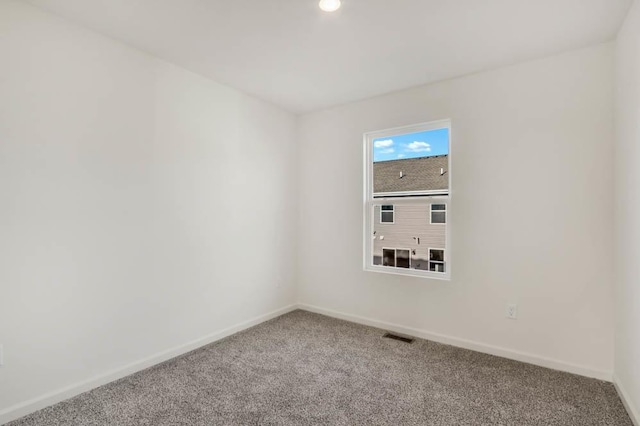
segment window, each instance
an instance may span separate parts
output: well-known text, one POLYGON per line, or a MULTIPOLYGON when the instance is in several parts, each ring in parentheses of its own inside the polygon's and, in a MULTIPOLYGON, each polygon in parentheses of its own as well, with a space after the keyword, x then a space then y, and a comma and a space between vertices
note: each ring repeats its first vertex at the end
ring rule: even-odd
POLYGON ((366 271, 390 273, 440 279, 450 279, 449 240, 449 226, 446 215, 450 207, 450 121, 435 122, 369 133, 364 136, 365 149, 364 246, 364 267, 366 271))
POLYGON ((392 205, 382 205, 380 208, 380 223, 388 223, 393 224, 394 222, 394 206, 392 205))
POLYGON ((429 248, 429 271, 436 272, 444 273, 445 271, 444 249, 433 249, 429 248))
POLYGON ((388 267, 395 267, 395 250, 393 249, 389 249, 383 248, 382 265, 388 267))
POLYGON ((411 264, 410 257, 411 250, 407 249, 398 249, 382 248, 382 266, 389 267, 393 267, 409 269, 411 264))
POLYGON ((431 204, 430 223, 433 224, 446 224, 446 204, 431 204))
POLYGON ((396 267, 401 268, 410 268, 410 250, 406 249, 397 249, 396 252, 396 267))

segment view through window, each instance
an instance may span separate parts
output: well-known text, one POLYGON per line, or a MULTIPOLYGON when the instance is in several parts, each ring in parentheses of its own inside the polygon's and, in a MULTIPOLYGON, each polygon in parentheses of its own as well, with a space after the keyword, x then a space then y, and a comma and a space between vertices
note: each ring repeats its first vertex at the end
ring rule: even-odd
POLYGON ((428 277, 449 278, 448 231, 448 218, 450 199, 450 124, 448 120, 385 131, 365 134, 366 152, 365 269, 384 272, 391 272, 428 277))

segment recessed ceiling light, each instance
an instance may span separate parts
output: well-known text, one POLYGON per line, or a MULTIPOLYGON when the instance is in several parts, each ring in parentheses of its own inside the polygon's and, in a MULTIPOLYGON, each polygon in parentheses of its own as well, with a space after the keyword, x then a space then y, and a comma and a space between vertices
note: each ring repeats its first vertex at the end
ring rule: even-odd
POLYGON ((341 0, 320 0, 319 5, 319 6, 323 11, 328 12, 333 12, 340 8, 341 4, 341 0))

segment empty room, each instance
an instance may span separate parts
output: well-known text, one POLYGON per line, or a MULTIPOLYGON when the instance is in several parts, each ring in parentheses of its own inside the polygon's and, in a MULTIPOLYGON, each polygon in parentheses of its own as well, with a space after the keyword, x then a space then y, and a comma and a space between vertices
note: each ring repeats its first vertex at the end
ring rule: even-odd
POLYGON ((250 425, 513 425, 640 426, 640 0, 0 0, 0 426, 250 425))

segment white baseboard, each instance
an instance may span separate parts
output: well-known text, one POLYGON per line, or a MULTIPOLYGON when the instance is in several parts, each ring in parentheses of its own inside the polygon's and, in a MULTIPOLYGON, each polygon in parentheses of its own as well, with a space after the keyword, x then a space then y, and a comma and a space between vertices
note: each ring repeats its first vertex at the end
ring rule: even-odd
MULTIPOLYGON (((632 421, 635 426, 640 426, 640 407, 632 403, 632 400, 624 387, 617 376, 614 373, 613 379, 613 383, 632 421)), ((638 403, 636 400, 636 404, 638 403)))
POLYGON ((523 362, 552 369, 606 381, 611 383, 614 372, 597 370, 584 366, 572 364, 523 352, 469 340, 390 323, 378 320, 366 318, 302 303, 298 305, 299 309, 321 314, 339 319, 383 329, 411 336, 475 351, 523 362))
POLYGON ((249 328, 297 309, 297 305, 291 305, 254 318, 241 323, 179 346, 166 350, 130 364, 94 377, 82 382, 76 383, 13 406, 0 411, 0 425, 10 422, 39 410, 111 382, 158 364, 249 328))

